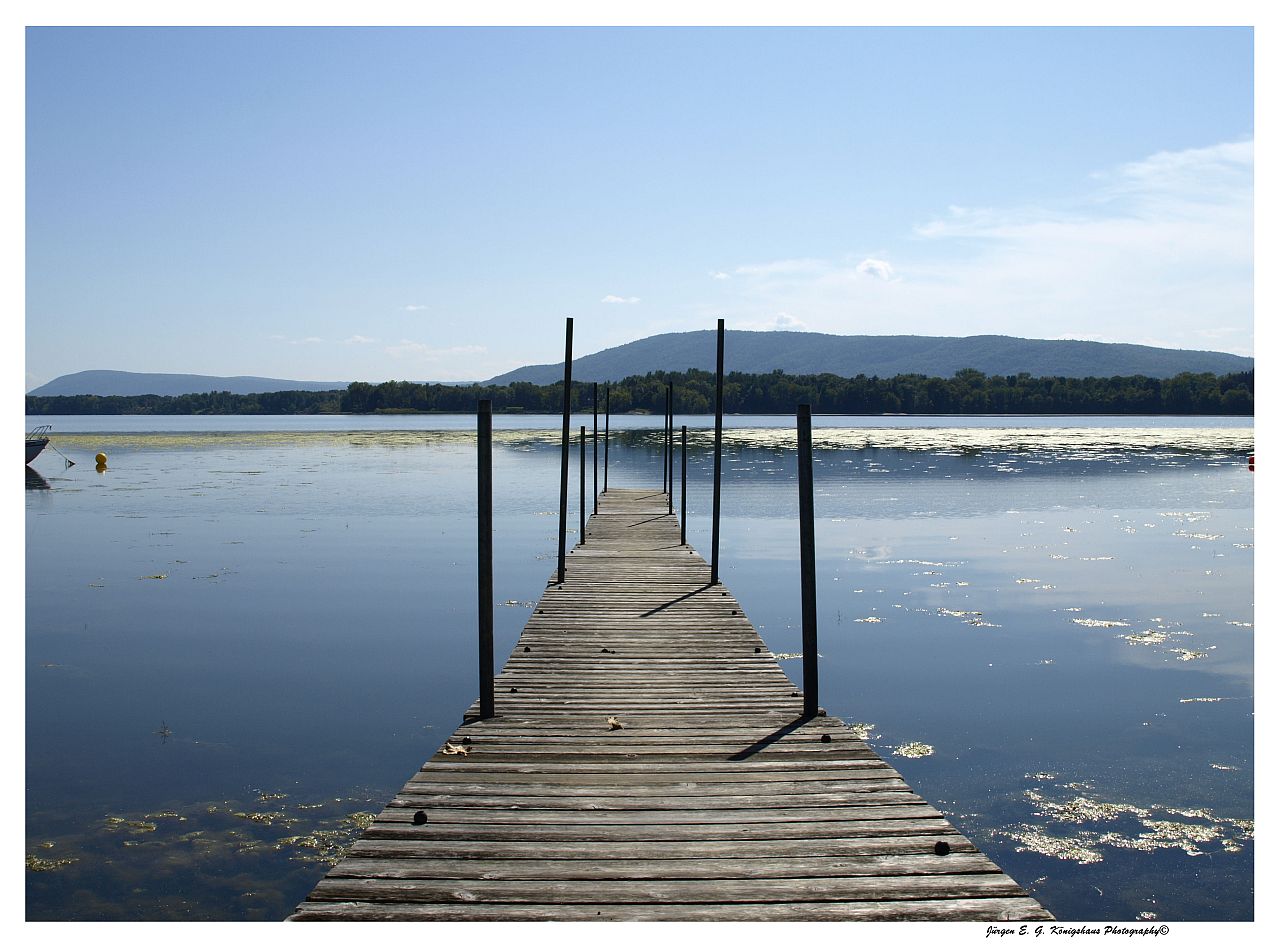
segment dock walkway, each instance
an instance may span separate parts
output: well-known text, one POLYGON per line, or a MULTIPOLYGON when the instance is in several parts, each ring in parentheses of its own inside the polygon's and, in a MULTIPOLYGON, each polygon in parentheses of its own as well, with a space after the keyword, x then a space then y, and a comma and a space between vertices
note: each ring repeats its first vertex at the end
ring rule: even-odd
POLYGON ((462 725, 386 807, 342 861, 320 882, 290 920, 952 920, 1051 919, 1047 913, 841 722, 827 715, 802 720, 802 698, 727 588, 709 584, 710 566, 681 540, 664 492, 612 489, 601 495, 584 540, 570 554, 564 584, 549 583, 496 682, 495 717, 480 721, 474 705, 462 725))

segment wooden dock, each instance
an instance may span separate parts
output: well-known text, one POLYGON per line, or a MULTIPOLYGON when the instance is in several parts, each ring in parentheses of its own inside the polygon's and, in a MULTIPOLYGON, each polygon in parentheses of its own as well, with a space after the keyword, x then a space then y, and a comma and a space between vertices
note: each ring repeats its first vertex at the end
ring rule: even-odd
POLYGON ((550 582, 496 682, 495 717, 479 721, 477 709, 407 784, 300 906, 290 920, 957 920, 1052 919, 1050 915, 903 781, 900 775, 835 717, 802 718, 802 698, 726 587, 708 585, 709 565, 680 539, 664 492, 611 489, 601 497, 584 541, 571 551, 563 585, 550 582))

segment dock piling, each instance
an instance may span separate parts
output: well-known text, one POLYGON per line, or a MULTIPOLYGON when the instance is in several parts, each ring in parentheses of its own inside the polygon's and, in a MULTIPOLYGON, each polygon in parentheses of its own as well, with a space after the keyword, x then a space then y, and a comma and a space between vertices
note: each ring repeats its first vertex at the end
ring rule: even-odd
POLYGON ((724 320, 719 318, 717 328, 717 353, 713 479, 712 540, 710 578, 713 585, 719 581, 719 566, 721 463, 722 443, 724 352, 724 320))
POLYGON ((682 476, 681 489, 680 542, 682 546, 687 545, 685 524, 687 520, 687 426, 682 424, 681 451, 681 472, 682 476))
POLYGON ((493 548, 492 511, 492 405, 490 400, 480 400, 477 414, 477 497, 478 623, 479 715, 482 720, 494 717, 493 583, 492 576, 493 548))
POLYGON ((566 341, 565 345, 561 465, 559 519, 557 583, 563 584, 565 572, 566 536, 568 492, 569 439, 573 320, 566 317, 566 341))
POLYGON ((586 440, 586 429, 584 424, 580 429, 580 494, 579 507, 580 515, 579 544, 585 543, 585 528, 586 517, 585 504, 585 472, 586 440))
POLYGON ((666 432, 667 452, 668 511, 668 515, 673 514, 674 476, 674 398, 673 384, 668 381, 666 432))
POLYGON ((592 440, 593 486, 593 514, 598 512, 598 486, 599 474, 598 455, 599 451, 598 438, 598 382, 592 382, 592 399, 593 417, 592 440))
POLYGON ((799 404, 797 408, 798 485, 799 497, 803 683, 804 704, 803 713, 806 718, 816 717, 818 711, 818 673, 816 589, 816 568, 814 522, 811 417, 810 404, 799 404))

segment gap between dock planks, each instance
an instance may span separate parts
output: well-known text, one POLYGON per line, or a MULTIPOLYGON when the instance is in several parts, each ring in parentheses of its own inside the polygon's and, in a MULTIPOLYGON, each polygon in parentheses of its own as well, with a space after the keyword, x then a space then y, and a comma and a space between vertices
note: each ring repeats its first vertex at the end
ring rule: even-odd
POLYGON ((550 582, 495 683, 495 718, 480 721, 474 704, 457 732, 409 781, 289 920, 967 920, 1052 919, 1042 908, 835 717, 801 718, 803 699, 724 585, 708 586, 710 566, 680 539, 664 492, 616 488, 601 496, 583 541, 568 556, 564 584, 550 582))

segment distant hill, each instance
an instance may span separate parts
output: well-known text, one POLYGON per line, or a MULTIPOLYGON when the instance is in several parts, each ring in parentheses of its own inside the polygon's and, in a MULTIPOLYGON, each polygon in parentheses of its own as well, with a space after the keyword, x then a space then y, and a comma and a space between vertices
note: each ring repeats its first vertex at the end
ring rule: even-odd
MULTIPOLYGON (((1101 377, 1140 375, 1166 379, 1182 372, 1225 374, 1253 369, 1253 359, 1224 353, 1161 348, 1131 344, 1062 340, 1038 340, 992 335, 960 337, 838 335, 804 332, 726 330, 725 347, 726 371, 765 373, 778 369, 788 374, 829 373, 845 377, 863 375, 885 377, 913 373, 946 378, 967 367, 992 375, 1014 375, 1025 372, 1034 376, 1101 377)), ((574 359, 573 378, 579 381, 612 381, 653 371, 715 370, 715 330, 657 335, 574 359)), ((491 379, 489 385, 521 381, 544 385, 563 379, 563 363, 525 366, 491 379)))
POLYGON ((29 392, 37 396, 81 395, 176 395, 226 391, 236 394, 249 394, 280 391, 324 391, 348 388, 348 382, 297 381, 250 376, 236 376, 228 377, 186 374, 145 373, 105 370, 89 370, 61 376, 29 392))

